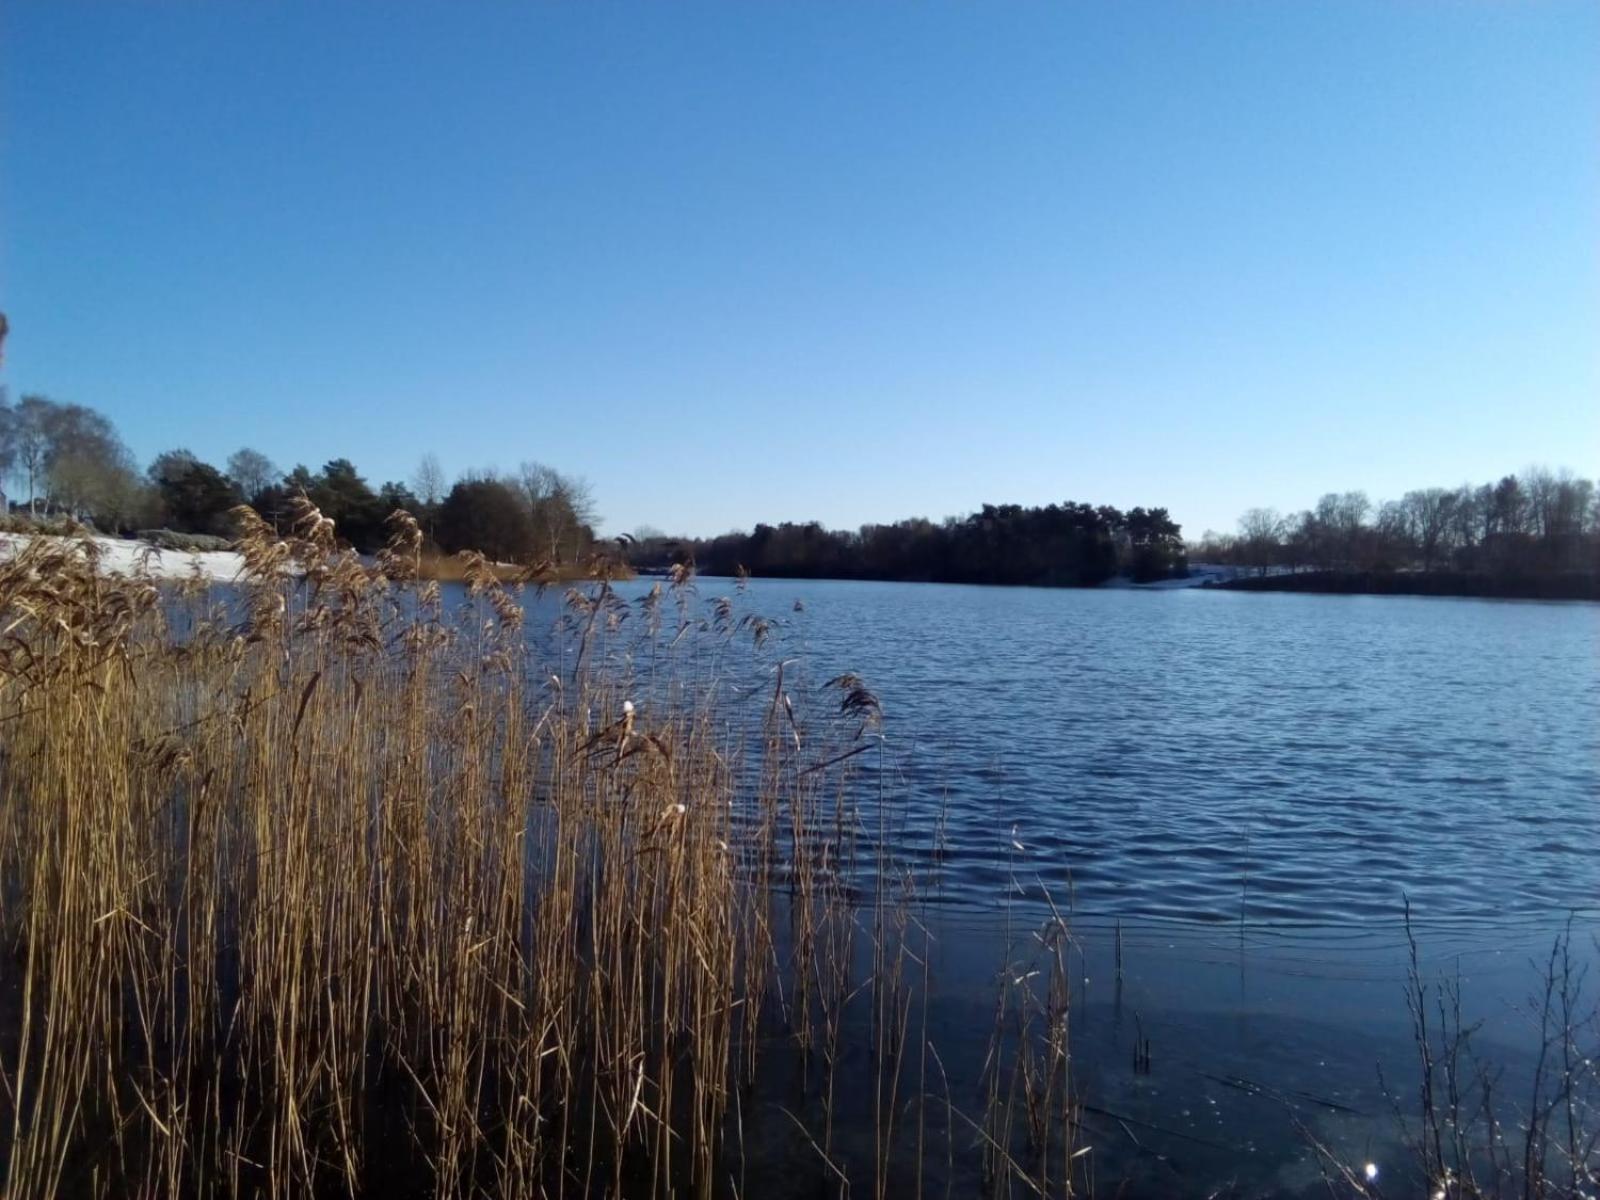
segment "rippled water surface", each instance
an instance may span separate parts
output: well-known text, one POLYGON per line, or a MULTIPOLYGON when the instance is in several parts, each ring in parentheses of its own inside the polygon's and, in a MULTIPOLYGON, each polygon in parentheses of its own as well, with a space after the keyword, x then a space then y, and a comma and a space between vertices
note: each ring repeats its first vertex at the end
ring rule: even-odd
POLYGON ((1554 937, 1571 927, 1577 953, 1592 960, 1600 927, 1600 606, 1427 598, 1244 594, 1215 591, 1069 591, 855 583, 752 581, 747 601, 755 609, 780 612, 816 669, 859 672, 882 696, 893 787, 906 811, 899 852, 936 861, 941 906, 935 961, 948 1006, 937 1030, 952 1057, 979 1054, 999 956, 1043 887, 1070 903, 1079 972, 1072 1039, 1088 1137, 1109 1177, 1133 1180, 1133 1195, 1215 1195, 1298 1196, 1327 1194, 1307 1133, 1350 1162, 1372 1161, 1388 1195, 1426 1194, 1393 1115, 1410 1104, 1417 1062, 1406 1004, 1405 898, 1410 898, 1424 977, 1456 981, 1481 1050, 1523 1088, 1536 1043, 1530 1001, 1554 937), (1134 1027, 1153 1040, 1155 1067, 1143 1076, 1130 1066, 1134 1027))
MULTIPOLYGON (((862 675, 884 705, 884 750, 859 759, 871 838, 887 827, 896 861, 918 865, 920 914, 932 930, 930 1035, 958 1093, 981 1076, 999 969, 1026 958, 1047 892, 1071 917, 1073 960, 1072 1058, 1086 1136, 1107 1179, 1130 1179, 1134 1196, 1233 1195, 1292 1197, 1327 1194, 1307 1133, 1350 1162, 1371 1161, 1392 1197, 1425 1193, 1393 1114, 1415 1095, 1417 1062, 1405 997, 1409 952, 1402 912, 1409 897, 1423 976, 1457 983, 1479 1050, 1523 1090, 1538 1044, 1529 1005, 1554 938, 1571 928, 1575 953, 1592 962, 1600 928, 1600 606, 1427 598, 1244 594, 1215 591, 1079 591, 802 581, 700 579, 693 610, 710 616, 718 596, 775 620, 778 644, 761 662, 795 656, 785 687, 810 689, 843 670, 862 675), (1134 1037, 1153 1046, 1151 1070, 1134 1069, 1134 1037)), ((764 1155, 763 1195, 797 1194, 792 1159, 809 1151, 793 1146, 764 1155)), ((649 589, 644 580, 619 589, 629 599, 649 589)))
POLYGON ((1079 913, 1206 922, 1353 924, 1394 915, 1404 892, 1427 921, 1542 922, 1600 899, 1600 606, 1422 598, 1238 594, 1216 591, 1080 591, 770 580, 751 582, 748 604, 783 613, 813 662, 862 674, 883 699, 889 740, 918 826, 930 827, 944 809, 946 895, 975 905, 995 904, 1015 873, 1073 893, 1079 913))

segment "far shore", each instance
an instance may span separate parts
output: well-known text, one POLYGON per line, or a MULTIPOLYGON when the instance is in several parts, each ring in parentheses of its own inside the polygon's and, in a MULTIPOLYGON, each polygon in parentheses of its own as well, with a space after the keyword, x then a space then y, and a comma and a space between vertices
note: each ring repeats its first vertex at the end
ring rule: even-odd
POLYGON ((1240 575, 1235 578, 1210 582, 1204 586, 1229 590, 1259 592, 1293 592, 1356 595, 1398 595, 1514 599, 1600 601, 1600 577, 1575 573, 1547 576, 1496 576, 1459 572, 1306 571, 1263 575, 1240 575))
MULTIPOLYGON (((1600 576, 1572 573, 1545 576, 1519 575, 1500 576, 1454 571, 1289 571, 1277 567, 1262 576, 1233 565, 1191 564, 1186 575, 1138 583, 1122 575, 1090 587, 1144 591, 1190 589, 1354 595, 1395 595, 1564 601, 1600 601, 1600 576)), ((232 582, 242 574, 243 557, 233 550, 164 550, 142 540, 92 535, 99 552, 99 568, 107 574, 143 574, 167 580, 201 578, 216 582, 232 582)), ((467 564, 459 557, 426 552, 419 561, 418 578, 425 581, 458 582, 466 580, 467 564)), ((574 583, 595 577, 591 565, 572 563, 544 569, 539 578, 544 583, 574 583)), ((0 533, 0 561, 10 557, 31 537, 60 535, 0 533)), ((526 568, 518 564, 498 562, 490 564, 498 580, 509 583, 527 578, 526 568)), ((636 571, 614 563, 613 580, 667 574, 647 568, 636 571)), ((757 577, 800 582, 822 577, 770 575, 757 577)), ((928 580, 900 580, 904 582, 935 582, 928 580)))
MULTIPOLYGON (((1188 574, 1141 583, 1122 575, 1085 587, 1039 584, 1015 584, 943 581, 924 579, 881 579, 788 575, 754 575, 750 578, 798 583, 810 582, 943 583, 947 586, 1046 588, 1052 590, 1115 590, 1138 591, 1215 590, 1351 595, 1393 595, 1565 601, 1600 601, 1600 577, 1578 574, 1498 577, 1460 572, 1354 572, 1272 569, 1265 576, 1252 573, 1249 568, 1220 564, 1191 564, 1188 574)), ((665 576, 666 572, 642 568, 640 577, 665 576)), ((731 575, 709 574, 705 578, 738 578, 731 575)))

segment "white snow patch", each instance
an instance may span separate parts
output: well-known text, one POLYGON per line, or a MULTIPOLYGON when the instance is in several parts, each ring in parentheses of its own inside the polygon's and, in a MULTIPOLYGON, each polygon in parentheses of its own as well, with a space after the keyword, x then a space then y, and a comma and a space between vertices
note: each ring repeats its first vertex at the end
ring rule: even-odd
POLYGON ((1194 588, 1228 581, 1245 573, 1244 569, 1230 565, 1214 564, 1190 564, 1188 577, 1174 578, 1139 584, 1124 576, 1108 582, 1106 586, 1136 588, 1142 590, 1173 590, 1194 588))
MULTIPOLYGON (((100 549, 99 568, 103 573, 124 575, 143 574, 155 579, 173 580, 193 578, 196 574, 209 581, 232 582, 243 569, 243 556, 233 551, 185 551, 161 550, 143 541, 96 536, 91 539, 100 549)), ((9 558, 34 537, 52 535, 35 535, 0 533, 0 560, 9 558)))

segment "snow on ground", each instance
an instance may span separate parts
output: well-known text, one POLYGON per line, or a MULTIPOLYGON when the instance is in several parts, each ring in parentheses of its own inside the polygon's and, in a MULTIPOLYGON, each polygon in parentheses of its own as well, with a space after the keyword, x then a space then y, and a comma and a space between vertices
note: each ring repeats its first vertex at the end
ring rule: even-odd
MULTIPOLYGON (((92 539, 100 549, 99 565, 103 572, 122 575, 142 573, 156 579, 189 579, 198 572, 201 578, 226 582, 234 580, 243 566, 243 556, 231 551, 188 551, 160 550, 142 541, 97 536, 92 539)), ((0 559, 8 558, 32 537, 37 535, 0 533, 0 559)))
MULTIPOLYGON (((1167 579, 1144 584, 1135 584, 1125 577, 1112 581, 1111 586, 1133 587, 1140 589, 1165 590, 1193 588, 1218 584, 1241 578, 1258 576, 1263 573, 1254 568, 1222 564, 1190 564, 1188 577, 1167 579)), ((1297 569, 1285 566, 1269 566, 1264 573, 1270 577, 1297 573, 1297 569)))
POLYGON ((1163 580, 1141 586, 1156 589, 1193 588, 1227 581, 1237 577, 1240 573, 1239 569, 1230 565, 1208 564, 1190 564, 1188 577, 1163 580))
POLYGON ((1110 580, 1106 586, 1136 588, 1140 590, 1170 590, 1194 588, 1222 582, 1235 578, 1242 573, 1241 569, 1230 565, 1210 564, 1190 564, 1188 577, 1165 579, 1138 585, 1125 576, 1110 580))

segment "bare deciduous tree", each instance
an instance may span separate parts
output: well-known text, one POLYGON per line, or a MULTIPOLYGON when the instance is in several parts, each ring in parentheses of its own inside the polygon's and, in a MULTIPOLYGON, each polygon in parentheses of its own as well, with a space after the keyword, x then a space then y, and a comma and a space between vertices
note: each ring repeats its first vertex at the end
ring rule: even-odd
POLYGON ((1429 573, 1442 552, 1448 549, 1447 536, 1454 520, 1456 492, 1437 487, 1408 492, 1398 504, 1406 531, 1421 557, 1424 571, 1429 573))
POLYGON ((527 460, 519 466, 515 484, 526 505, 542 550, 554 562, 568 561, 579 556, 586 545, 590 529, 597 519, 591 489, 585 480, 564 475, 550 466, 527 460))
POLYGON ((253 448, 243 447, 233 453, 227 461, 227 475, 245 501, 251 501, 277 481, 281 473, 268 457, 253 448))
POLYGON ((422 457, 412 477, 412 491, 421 503, 431 508, 439 504, 443 499, 447 490, 445 476, 438 457, 430 452, 422 457))
POLYGON ((38 490, 44 479, 50 446, 48 425, 50 412, 55 407, 53 402, 44 396, 24 394, 11 416, 9 434, 13 461, 18 475, 26 480, 30 511, 37 512, 38 490))
POLYGON ((11 406, 8 391, 0 385, 0 515, 4 515, 10 510, 5 485, 15 467, 16 451, 14 436, 15 413, 11 406))
POLYGON ((1247 565, 1255 567, 1259 574, 1265 575, 1268 568, 1277 560, 1279 547, 1285 531, 1285 522, 1277 510, 1270 508, 1251 508, 1239 519, 1239 548, 1247 565))
POLYGON ((0 406, 0 472, 13 472, 26 482, 30 510, 37 512, 41 498, 48 509, 52 502, 80 517, 100 516, 120 523, 136 504, 139 485, 130 455, 108 418, 82 405, 56 402, 42 395, 25 395, 16 407, 0 406))

